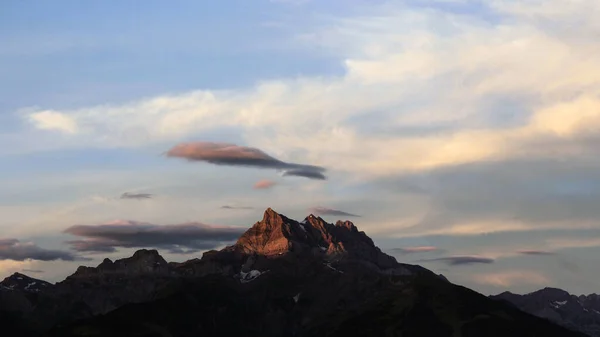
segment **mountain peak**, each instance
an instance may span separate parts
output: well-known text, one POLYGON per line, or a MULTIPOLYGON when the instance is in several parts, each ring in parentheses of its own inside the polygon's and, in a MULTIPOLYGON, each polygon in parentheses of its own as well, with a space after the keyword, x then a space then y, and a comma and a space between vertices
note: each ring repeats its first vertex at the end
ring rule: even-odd
POLYGON ((17 277, 30 278, 30 277, 24 274, 17 272, 13 273, 10 277, 9 275, 9 278, 17 277))
POLYGON ((15 272, 15 273, 5 278, 0 284, 3 288, 13 290, 19 290, 31 292, 37 292, 51 285, 49 282, 44 281, 33 278, 19 272, 15 272))
POLYGON ((566 298, 570 296, 571 296, 567 291, 557 288, 550 287, 546 287, 544 288, 529 294, 530 295, 534 295, 547 297, 558 298, 566 298))
POLYGON ((274 210, 271 208, 269 208, 264 212, 262 222, 275 224, 276 223, 280 223, 284 222, 287 218, 274 210))
POLYGON ((262 221, 257 222, 241 236, 232 248, 244 254, 254 254, 270 256, 275 255, 280 255, 292 252, 299 254, 320 255, 326 257, 344 258, 344 256, 360 260, 365 260, 383 268, 391 268, 398 264, 395 259, 381 252, 364 232, 360 232, 356 226, 350 221, 338 221, 335 225, 327 222, 320 217, 310 214, 301 222, 291 219, 269 208, 265 211, 262 221))
POLYGON ((282 215, 276 212, 272 208, 268 208, 264 213, 262 220, 256 223, 239 238, 235 245, 237 249, 245 253, 254 253, 264 255, 274 255, 286 252, 291 249, 291 243, 289 238, 293 236, 292 232, 299 229, 292 226, 293 221, 282 215))
MULTIPOLYGON (((162 258, 159 253, 156 249, 140 249, 135 252, 131 258, 134 259, 162 259, 162 258)), ((109 259, 104 259, 109 261, 111 260, 109 259)))

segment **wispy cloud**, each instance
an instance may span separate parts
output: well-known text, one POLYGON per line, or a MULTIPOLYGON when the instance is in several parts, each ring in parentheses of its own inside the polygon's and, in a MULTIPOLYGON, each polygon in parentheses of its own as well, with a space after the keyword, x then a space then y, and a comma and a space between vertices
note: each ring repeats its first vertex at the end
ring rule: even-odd
POLYGON ((167 152, 167 156, 183 158, 192 161, 202 161, 218 165, 239 166, 243 166, 284 170, 284 175, 289 175, 300 176, 313 179, 326 179, 323 173, 325 169, 317 166, 297 164, 284 162, 273 157, 258 149, 249 147, 239 146, 233 144, 205 142, 197 142, 195 143, 186 143, 180 144, 174 147, 167 152))
POLYGON ((153 248, 166 249, 173 253, 186 253, 218 247, 224 243, 234 241, 242 234, 245 229, 238 227, 226 227, 212 226, 199 223, 191 223, 172 225, 159 225, 130 221, 118 221, 110 223, 95 225, 78 225, 67 228, 64 232, 85 239, 68 241, 74 250, 81 252, 111 252, 120 247, 129 248, 153 248))
POLYGON ((23 272, 34 273, 43 273, 46 271, 35 269, 22 269, 23 272))
POLYGON ((547 242, 550 246, 556 249, 573 248, 579 248, 600 247, 600 238, 594 237, 572 237, 564 236, 566 237, 549 239, 548 238, 547 242))
POLYGON ((248 206, 238 206, 224 205, 219 208, 223 209, 238 210, 250 210, 255 208, 248 206))
POLYGON ((452 256, 448 257, 444 257, 427 259, 422 259, 418 262, 443 262, 449 265, 457 266, 460 265, 483 264, 492 264, 495 260, 491 258, 476 256, 452 256))
POLYGON ((555 255, 555 252, 550 251, 538 250, 519 250, 518 253, 524 255, 555 255))
POLYGON ((120 197, 120 199, 134 199, 139 200, 146 199, 150 199, 154 196, 152 194, 146 193, 134 193, 124 192, 120 197))
POLYGON ((28 260, 51 261, 58 260, 73 261, 81 258, 70 252, 66 251, 45 249, 38 246, 31 242, 22 242, 17 239, 0 239, 0 260, 8 260, 23 261, 28 260))
POLYGON ((265 180, 261 180, 255 183, 253 187, 255 189, 269 189, 273 187, 277 184, 275 181, 269 180, 263 179, 265 180))
POLYGON ((351 217, 362 217, 359 215, 343 211, 325 207, 319 207, 321 206, 318 207, 314 207, 308 210, 312 213, 318 215, 342 216, 351 217))
POLYGON ((442 250, 437 247, 431 246, 415 246, 413 247, 408 247, 396 248, 390 249, 390 252, 394 253, 407 254, 424 253, 433 252, 439 252, 442 250))
POLYGON ((541 286, 550 284, 550 280, 543 274, 535 271, 517 270, 509 270, 500 272, 477 274, 472 277, 473 281, 480 284, 489 285, 505 288, 516 285, 523 284, 536 285, 541 286))

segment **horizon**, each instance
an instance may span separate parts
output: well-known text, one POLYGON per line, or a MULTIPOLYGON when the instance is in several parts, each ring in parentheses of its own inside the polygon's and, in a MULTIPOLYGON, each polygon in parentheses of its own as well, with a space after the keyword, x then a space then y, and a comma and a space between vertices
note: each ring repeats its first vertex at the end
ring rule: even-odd
POLYGON ((331 223, 348 218, 383 251, 402 263, 417 264, 482 294, 529 293, 549 286, 577 294, 599 293, 600 220, 600 164, 596 141, 600 135, 600 60, 593 58, 600 50, 599 27, 593 14, 600 10, 599 1, 482 0, 324 1, 273 0, 206 2, 185 1, 176 6, 152 0, 141 6, 128 2, 78 2, 60 0, 50 3, 6 2, 0 5, 0 87, 0 186, 0 280, 16 272, 51 282, 61 281, 80 265, 97 266, 105 258, 126 258, 139 248, 157 249, 167 261, 183 262, 232 243, 238 233, 250 227, 268 207, 295 220, 313 212, 331 223))
MULTIPOLYGON (((132 255, 122 257, 118 257, 114 260, 108 259, 113 262, 114 262, 120 259, 127 259, 133 257, 134 254, 139 251, 152 251, 157 252, 160 256, 160 249, 153 248, 149 249, 145 248, 135 249, 132 255)), ((31 278, 43 281, 47 281, 40 278, 32 277, 31 274, 27 274, 27 272, 35 273, 40 271, 32 270, 24 270, 20 272, 19 271, 15 272, 11 275, 7 276, 8 277, 16 275, 22 275, 31 278)), ((306 225, 303 221, 307 219, 312 216, 325 220, 321 216, 310 213, 301 222, 297 219, 291 219, 293 220, 306 225)), ((270 210, 280 215, 286 216, 287 215, 278 212, 270 207, 264 211, 265 214, 270 210)), ((355 225, 353 221, 347 220, 343 220, 342 219, 329 223, 334 224, 338 222, 349 222, 355 225)), ((534 291, 534 292, 545 289, 554 289, 565 290, 563 289, 549 287, 545 287, 534 291)), ((382 251, 383 253, 391 256, 397 258, 388 251, 382 251)), ((589 294, 575 294, 571 293, 569 294, 577 296, 580 295, 591 295, 589 294)), ((523 293, 524 296, 530 293, 523 293)), ((260 220, 255 223, 256 224, 260 222, 260 220)), ((359 227, 358 230, 362 232, 359 227)), ((168 260, 167 260, 167 262, 173 262, 168 260)), ((492 295, 498 295, 496 294, 489 294, 492 295)), ((253 225, 247 229, 250 229, 253 225)), ((50 283, 56 283, 55 281, 50 283)), ((503 291, 506 292, 511 292, 509 291, 503 291)), ((220 248, 222 249, 226 247, 220 248)), ((59 282, 63 280, 59 280, 59 282)))

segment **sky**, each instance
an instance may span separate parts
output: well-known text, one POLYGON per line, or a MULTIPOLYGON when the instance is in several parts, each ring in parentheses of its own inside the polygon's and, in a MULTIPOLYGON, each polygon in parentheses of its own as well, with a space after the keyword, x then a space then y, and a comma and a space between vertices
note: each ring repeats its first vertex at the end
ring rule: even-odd
POLYGON ((66 1, 39 2, 10 0, 0 3, 0 279, 18 271, 56 283, 82 265, 95 266, 105 257, 115 259, 129 256, 138 248, 156 248, 170 261, 183 261, 228 244, 260 218, 267 207, 299 220, 314 212, 330 222, 349 218, 383 250, 402 262, 422 265, 456 282, 488 295, 506 290, 524 294, 545 287, 560 287, 574 294, 600 293, 600 149, 600 25, 598 0, 280 0, 160 1, 66 1))

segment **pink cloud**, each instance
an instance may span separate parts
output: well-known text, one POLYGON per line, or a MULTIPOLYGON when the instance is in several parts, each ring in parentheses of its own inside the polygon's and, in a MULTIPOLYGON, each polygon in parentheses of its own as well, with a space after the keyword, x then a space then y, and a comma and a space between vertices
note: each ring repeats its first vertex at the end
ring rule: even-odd
POLYGON ((254 184, 254 189, 269 189, 275 186, 276 184, 277 183, 271 180, 264 179, 259 181, 254 184))

